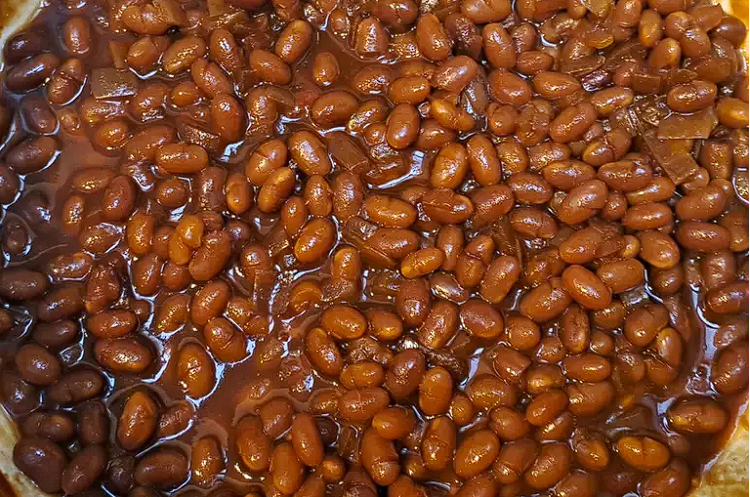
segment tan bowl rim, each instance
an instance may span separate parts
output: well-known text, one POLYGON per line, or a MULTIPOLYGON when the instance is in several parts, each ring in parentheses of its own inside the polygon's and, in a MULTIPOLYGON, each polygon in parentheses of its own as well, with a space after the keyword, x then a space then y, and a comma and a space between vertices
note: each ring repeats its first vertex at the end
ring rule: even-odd
MULTIPOLYGON (((748 470, 750 459, 748 396, 747 390, 738 411, 726 431, 727 442, 725 446, 707 466, 707 470, 694 478, 693 488, 686 497, 745 497, 749 495, 748 485, 750 481, 748 470)), ((20 435, 17 426, 4 408, 0 405, 0 497, 54 497, 43 492, 27 477, 16 468, 12 455, 13 448, 20 435)), ((3 66, 2 51, 8 38, 28 24, 45 4, 47 0, 0 0, 0 72, 3 66)), ((748 26, 748 13, 747 0, 718 0, 725 11, 737 16, 748 26)), ((746 59, 748 58, 748 38, 742 49, 746 59)))

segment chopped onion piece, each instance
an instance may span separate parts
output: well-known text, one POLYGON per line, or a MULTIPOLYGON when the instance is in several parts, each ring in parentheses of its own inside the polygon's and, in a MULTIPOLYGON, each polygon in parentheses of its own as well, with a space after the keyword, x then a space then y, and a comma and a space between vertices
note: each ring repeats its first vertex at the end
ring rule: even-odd
POLYGON ((126 42, 118 41, 109 41, 109 52, 114 64, 115 68, 119 70, 124 70, 128 68, 128 65, 126 60, 129 47, 126 42))
POLYGON ((185 12, 176 0, 153 0, 154 5, 158 11, 160 19, 170 25, 183 26, 188 26, 187 16, 185 12))
POLYGON ((748 169, 735 168, 733 174, 733 183, 735 191, 738 196, 746 205, 750 199, 750 184, 748 176, 748 169))
POLYGON ((683 144, 678 140, 662 140, 657 137, 654 129, 647 131, 643 136, 645 145, 654 158, 676 185, 679 185, 691 179, 699 170, 699 166, 690 154, 684 150, 683 144))
POLYGON ((132 96, 136 94, 138 87, 138 81, 135 75, 129 71, 125 70, 121 71, 114 68, 97 68, 92 70, 91 77, 91 86, 92 94, 96 99, 119 98, 132 96))
POLYGON ((660 94, 662 85, 660 76, 649 72, 641 71, 635 71, 632 77, 632 88, 637 93, 647 95, 652 94, 650 95, 660 94))
POLYGON ((613 71, 619 67, 623 62, 630 61, 638 62, 644 60, 649 50, 635 40, 629 40, 625 42, 617 45, 607 54, 606 61, 603 68, 608 71, 613 71))
POLYGON ((326 136, 326 139, 331 157, 339 164, 346 169, 356 174, 363 173, 371 168, 369 159, 365 153, 351 137, 345 133, 337 131, 326 136))
POLYGON ((689 115, 675 113, 660 122, 657 134, 658 138, 663 139, 705 139, 709 138, 713 129, 717 126, 718 122, 713 106, 689 115))
POLYGON ((607 16, 614 6, 614 0, 582 0, 582 4, 591 12, 597 17, 602 18, 607 16))
POLYGON ((561 63, 560 71, 576 77, 580 77, 590 73, 602 67, 606 60, 604 56, 598 55, 591 55, 571 61, 561 63))
POLYGON ((534 12, 536 17, 541 18, 547 17, 552 14, 565 8, 568 3, 564 0, 537 0, 536 3, 534 12))
POLYGON ((212 153, 218 153, 221 149, 221 139, 217 133, 205 129, 185 120, 179 120, 177 124, 178 130, 180 135, 185 142, 201 146, 208 151, 212 153))
POLYGON ((208 8, 209 16, 212 17, 216 17, 225 14, 229 12, 229 8, 226 4, 224 0, 208 0, 207 4, 208 8))

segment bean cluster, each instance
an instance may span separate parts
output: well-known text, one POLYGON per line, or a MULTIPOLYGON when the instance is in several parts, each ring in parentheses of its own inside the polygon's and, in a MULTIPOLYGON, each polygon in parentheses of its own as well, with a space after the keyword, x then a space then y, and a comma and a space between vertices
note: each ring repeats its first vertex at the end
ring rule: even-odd
POLYGON ((14 463, 45 492, 92 496, 344 497, 508 497, 683 496, 719 447, 748 384, 748 78, 740 51, 747 32, 743 23, 707 0, 305 0, 56 0, 6 45, 0 111, 0 203, 4 204, 0 280, 0 400, 21 426, 14 463))

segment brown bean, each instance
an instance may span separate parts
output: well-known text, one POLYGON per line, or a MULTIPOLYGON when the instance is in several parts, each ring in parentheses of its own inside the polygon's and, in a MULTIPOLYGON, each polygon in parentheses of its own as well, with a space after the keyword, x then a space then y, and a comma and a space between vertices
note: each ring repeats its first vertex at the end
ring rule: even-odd
POLYGON ((164 52, 162 58, 162 69, 169 74, 176 74, 188 70, 196 60, 203 57, 207 51, 207 46, 203 39, 196 36, 187 36, 177 40, 168 47, 164 52))
POLYGON ((673 220, 673 214, 671 209, 667 205, 660 203, 650 203, 637 204, 629 208, 622 220, 623 225, 631 229, 640 231, 661 228, 670 225, 673 220))
POLYGON ((99 478, 105 471, 108 459, 108 455, 106 449, 100 445, 90 445, 80 450, 73 458, 62 474, 62 488, 65 493, 74 494, 82 492, 90 488, 99 478))
POLYGON ((639 437, 635 436, 624 436, 617 440, 616 444, 620 457, 629 465, 634 468, 644 471, 655 471, 664 467, 669 461, 671 455, 669 449, 662 443, 648 436, 639 437))
POLYGON ((560 278, 551 278, 549 282, 545 282, 533 289, 524 296, 521 301, 520 308, 523 315, 539 323, 552 319, 561 314, 568 306, 572 300, 560 278))
POLYGON ((191 480, 196 484, 203 487, 210 486, 224 467, 224 462, 222 453, 218 443, 214 438, 209 436, 200 439, 195 442, 192 447, 191 460, 191 480))
POLYGON ((338 62, 335 56, 329 52, 320 52, 314 57, 312 69, 313 78, 318 85, 323 86, 330 86, 339 78, 340 70, 338 62))
POLYGON ((54 402, 60 404, 70 404, 89 399, 99 394, 102 390, 104 386, 104 382, 100 374, 90 369, 79 369, 62 375, 55 383, 50 386, 47 392, 49 398, 54 402))
MULTIPOLYGON (((474 213, 474 205, 470 199, 451 190, 447 189, 432 189, 425 193, 422 198, 422 204, 426 214, 433 220, 441 224, 458 224, 470 218, 474 213)), ((503 210, 508 203, 509 195, 502 194, 506 190, 501 190, 498 195, 491 191, 487 191, 488 211, 490 206, 495 207, 499 210, 503 210)))
POLYGON ((286 26, 277 39, 275 47, 275 54, 288 64, 292 64, 302 57, 311 45, 314 31, 311 25, 307 22, 303 20, 294 20, 286 26))
POLYGON ((692 192, 678 201, 675 205, 675 212, 680 220, 684 220, 707 221, 720 215, 724 210, 727 200, 727 195, 723 188, 714 182, 707 186, 692 192))
POLYGON ((321 327, 335 338, 339 340, 350 340, 358 338, 365 334, 367 327, 367 321, 363 314, 355 308, 346 305, 338 304, 325 309, 321 317, 321 327))
POLYGON ((180 385, 191 398, 200 398, 208 394, 212 389, 215 383, 213 362, 206 352, 204 348, 194 343, 188 343, 180 349, 178 357, 177 368, 177 373, 180 385))
POLYGON ((580 184, 571 190, 561 203, 557 211, 557 217, 566 224, 573 225, 580 223, 593 216, 597 210, 603 208, 607 199, 607 187, 605 183, 599 180, 591 180, 580 184))
POLYGON ((337 347, 328 335, 326 331, 321 328, 314 328, 308 332, 305 338, 305 349, 311 361, 322 373, 330 375, 338 375, 343 367, 343 360, 337 347))
POLYGON ((17 173, 26 174, 36 172, 50 165, 54 159, 58 151, 59 146, 53 137, 42 136, 34 138, 32 137, 22 141, 11 148, 6 154, 5 159, 8 166, 17 173))
POLYGON ((219 94, 211 101, 210 112, 211 123, 213 128, 224 141, 229 142, 235 142, 241 139, 246 128, 246 120, 245 111, 237 100, 232 96, 225 94, 219 94))
POLYGON ((534 89, 543 97, 547 99, 556 99, 570 96, 580 89, 581 85, 573 76, 563 73, 551 71, 542 71, 535 75, 532 81, 534 89))
POLYGON ((511 7, 510 3, 504 0, 495 1, 473 0, 461 5, 461 12, 469 18, 473 23, 480 24, 484 24, 490 22, 497 22, 506 18, 511 11, 511 7))
POLYGON ((332 167, 325 144, 314 134, 308 131, 300 131, 291 135, 288 141, 289 152, 291 156, 297 163, 300 168, 308 175, 325 175, 329 173, 332 167))
POLYGON ((264 433, 273 439, 277 438, 287 431, 292 426, 294 415, 294 408, 290 401, 281 397, 274 397, 262 405, 258 411, 258 415, 262 423, 264 433))
POLYGON ((449 408, 453 392, 453 381, 449 371, 439 366, 427 370, 419 386, 419 404, 421 411, 428 415, 437 415, 447 413, 449 408))
POLYGON ((491 95, 501 104, 507 104, 515 107, 519 107, 530 102, 532 95, 531 87, 525 80, 514 74, 505 70, 496 70, 489 74, 488 82, 491 95))
POLYGON ((262 425, 259 418, 253 415, 242 418, 237 426, 237 434, 236 445, 239 456, 246 467, 250 470, 255 472, 264 471, 269 467, 270 463, 272 448, 272 441, 262 432, 262 425))
POLYGON ((438 248, 431 247, 419 250, 408 255, 401 261, 401 273, 407 278, 416 278, 424 276, 439 269, 444 260, 444 253, 438 248))
POLYGON ((112 339, 105 338, 97 340, 94 346, 94 354, 97 361, 110 371, 125 373, 140 373, 146 370, 153 362, 154 358, 150 348, 134 338, 125 337, 112 339))
MULTIPOLYGON (((505 185, 499 184, 480 188, 475 191, 471 198, 471 203, 474 208, 472 222, 475 226, 480 227, 487 225, 504 216, 511 210, 513 204, 514 196, 511 189, 505 185)), ((463 198, 459 195, 454 195, 450 200, 462 208, 463 198)), ((431 207, 434 212, 435 207, 444 208, 433 203, 431 207)), ((438 217, 442 219, 442 212, 438 212, 438 217)), ((451 207, 454 213, 457 207, 451 207)), ((447 197, 443 200, 449 200, 447 197)))
POLYGON ((292 77, 290 68, 279 56, 271 52, 259 49, 255 49, 250 54, 249 59, 250 67, 259 79, 268 83, 281 86, 286 85, 290 82, 292 77))
POLYGON ((644 265, 635 259, 628 259, 626 260, 616 261, 604 264, 597 269, 596 274, 614 293, 621 293, 633 288, 644 282, 644 265))
POLYGON ((488 268, 480 285, 480 292, 483 298, 491 303, 499 303, 503 301, 508 294, 515 283, 519 279, 521 272, 521 267, 516 258, 512 256, 502 256, 493 260, 488 268))
POLYGON ((226 231, 215 231, 204 236, 201 245, 195 252, 189 262, 189 270, 192 277, 198 281, 207 281, 219 274, 226 264, 231 254, 231 241, 226 231))
POLYGON ((565 269, 562 275, 563 284, 569 295, 582 306, 589 309, 602 309, 607 307, 611 302, 611 291, 599 277, 584 267, 579 265, 572 265, 565 269))
POLYGON ((595 354, 583 354, 578 356, 571 356, 566 358, 563 362, 565 373, 569 378, 585 382, 598 382, 606 380, 611 375, 611 365, 607 359, 595 354))
POLYGON ((416 27, 416 33, 417 43, 422 54, 429 59, 433 61, 441 61, 448 58, 452 49, 452 42, 440 20, 433 14, 421 14, 417 20, 416 27))
POLYGON ((670 425, 676 430, 683 433, 694 434, 712 434, 717 433, 724 429, 728 420, 727 414, 724 409, 715 402, 709 399, 696 399, 678 403, 670 408, 667 415, 670 425))
POLYGON ((393 398, 397 400, 406 398, 418 389, 421 381, 425 373, 425 359, 423 354, 417 350, 407 350, 394 356, 388 363, 388 370, 386 371, 385 386, 393 398))
POLYGON ((424 279, 419 278, 407 280, 400 284, 396 296, 396 310, 406 326, 412 327, 416 327, 423 323, 429 313, 430 301, 429 289, 424 279))
POLYGON ((35 344, 26 344, 18 350, 15 356, 15 362, 18 372, 24 380, 34 385, 41 386, 48 386, 52 384, 60 378, 61 372, 61 365, 59 359, 53 355, 44 348, 35 344))
POLYGON ((664 468, 654 473, 642 482, 641 487, 641 491, 644 497, 660 497, 668 495, 673 492, 676 495, 684 495, 688 492, 690 485, 690 472, 687 466, 682 461, 675 459, 664 468))
POLYGON ((99 338, 116 338, 128 335, 134 331, 138 321, 134 313, 130 311, 102 311, 88 317, 86 321, 86 329, 95 336, 99 338))
POLYGON ((748 349, 747 344, 738 343, 730 346, 719 353, 713 364, 711 373, 712 381, 718 392, 726 395, 740 391, 745 388, 748 382, 746 377, 748 369, 748 349))
POLYGON ((293 448, 291 444, 287 442, 283 442, 274 448, 271 454, 271 459, 269 469, 274 485, 283 495, 290 495, 297 491, 302 485, 304 478, 304 467, 301 462, 296 456, 293 448))
POLYGON ((373 387, 365 388, 350 390, 343 394, 339 401, 340 416, 344 419, 353 422, 366 422, 371 420, 376 414, 384 409, 389 404, 390 399, 387 391, 381 388, 373 387))
POLYGON ((199 171, 208 165, 208 157, 204 148, 198 145, 194 145, 183 143, 172 143, 161 146, 156 153, 156 164, 170 174, 191 174, 199 171))
POLYGON ((535 442, 528 438, 522 438, 508 443, 503 446, 497 459, 493 465, 493 474, 500 484, 510 485, 516 483, 535 461, 539 450, 535 442))
POLYGON ((183 453, 174 449, 166 448, 161 448, 150 452, 143 457, 138 463, 134 472, 134 477, 137 484, 160 489, 167 489, 174 488, 185 482, 189 476, 188 461, 183 453))
POLYGON ((310 221, 302 228, 294 247, 294 255, 301 263, 309 263, 318 262, 327 256, 335 242, 336 234, 336 229, 332 222, 325 218, 318 218, 310 221))
POLYGON ((43 53, 29 58, 13 66, 6 76, 6 85, 11 92, 21 93, 32 89, 41 85, 51 76, 53 71, 60 65, 60 60, 54 55, 50 53, 43 53))
POLYGON ((543 426, 551 422, 567 408, 568 400, 566 395, 562 390, 552 389, 541 393, 534 398, 529 404, 526 409, 525 418, 532 426, 543 426))
POLYGON ((377 18, 366 18, 359 22, 356 29, 354 40, 354 51, 361 57, 376 57, 381 55, 386 51, 388 44, 388 33, 377 18))
POLYGON ((437 69, 432 78, 432 82, 435 87, 441 89, 456 93, 461 92, 473 80, 477 73, 478 67, 475 61, 470 57, 463 55, 451 57, 444 61, 437 69))
MULTIPOLYGON (((356 98, 348 92, 342 91, 332 91, 323 94, 314 101, 310 110, 312 120, 319 125, 325 127, 332 127, 346 123, 357 109, 359 104, 356 98)), ((290 143, 290 149, 292 148, 290 143)))
POLYGON ((414 428, 415 424, 415 417, 412 411, 400 406, 392 406, 384 409, 376 414, 372 420, 372 425, 379 435, 386 439, 393 440, 402 438, 409 434, 414 428))
POLYGON ((7 409, 12 413, 20 415, 29 413, 40 406, 41 402, 41 398, 40 391, 32 385, 26 382, 16 373, 9 371, 4 374, 0 385, 2 389, 2 399, 7 409))
POLYGON ((127 400, 124 406, 117 425, 117 439, 119 443, 125 450, 134 451, 143 446, 153 434, 156 428, 158 415, 157 406, 151 397, 147 394, 141 391, 136 391, 127 400))
POLYGON ((475 431, 463 438, 456 451, 454 462, 454 468, 457 474, 464 478, 470 478, 478 475, 482 472, 490 467, 500 452, 500 443, 498 438, 494 432, 485 429, 475 431))
POLYGON ((431 308, 419 330, 418 329, 417 340, 424 346, 433 349, 439 349, 445 345, 453 336, 457 330, 459 319, 458 307, 452 303, 444 301, 437 301, 431 308))
POLYGON ((675 86, 667 93, 667 104, 674 110, 680 112, 693 112, 701 109, 711 104, 716 97, 717 91, 716 85, 709 81, 695 80, 689 83, 675 86))
POLYGON ((453 459, 453 455, 456 444, 456 429, 451 420, 445 417, 436 417, 430 421, 422 439, 421 448, 421 455, 425 466, 431 470, 439 470, 447 467, 453 459))
POLYGON ((730 234, 728 230, 722 226, 717 225, 704 222, 690 221, 679 224, 676 230, 676 238, 678 243, 686 248, 702 252, 707 252, 729 248, 730 240, 730 234))
POLYGON ((569 472, 572 458, 570 451, 566 445, 559 443, 551 443, 542 445, 538 456, 524 476, 525 482, 534 489, 543 489, 548 488, 560 481, 569 472))
POLYGON ((510 406, 515 404, 516 398, 516 393, 513 387, 503 380, 491 374, 481 374, 474 378, 469 384, 466 390, 467 394, 476 408, 482 410, 489 410, 499 406, 510 406))
POLYGON ((24 420, 20 427, 22 433, 26 436, 34 436, 38 435, 49 439, 54 442, 59 443, 70 441, 75 434, 76 428, 74 423, 70 416, 57 412, 42 412, 38 411, 33 413, 24 420))
POLYGON ((390 485, 394 483, 399 476, 400 472, 399 457, 394 446, 393 442, 380 436, 375 429, 369 428, 364 432, 361 442, 362 443, 360 455, 363 464, 375 483, 379 485, 390 485))
POLYGON ((503 327, 503 321, 499 313, 488 304, 476 299, 473 299, 461 305, 460 314, 460 321, 462 326, 471 334, 479 338, 489 339, 497 337, 502 333, 503 327))
POLYGON ((403 103, 397 105, 388 116, 386 136, 388 144, 396 149, 403 149, 414 143, 418 136, 420 127, 420 117, 416 109, 410 104, 403 103))
POLYGON ((324 448, 320 433, 313 417, 306 413, 298 413, 292 423, 291 432, 292 442, 296 455, 305 465, 313 467, 317 466, 323 461, 324 453, 324 448))
POLYGON ((365 200, 363 206, 368 219, 381 226, 393 228, 407 228, 415 222, 417 217, 417 211, 410 203, 392 196, 380 195, 369 195, 365 200))
POLYGON ((50 440, 40 437, 24 437, 13 447, 13 461, 18 468, 39 486, 42 491, 52 493, 59 492, 62 488, 62 475, 67 463, 66 456, 59 446, 50 440))
POLYGON ((247 356, 246 343, 246 339, 232 323, 223 317, 216 317, 209 320, 203 329, 203 337, 210 351, 215 355, 217 359, 223 362, 236 362, 242 360, 247 356))

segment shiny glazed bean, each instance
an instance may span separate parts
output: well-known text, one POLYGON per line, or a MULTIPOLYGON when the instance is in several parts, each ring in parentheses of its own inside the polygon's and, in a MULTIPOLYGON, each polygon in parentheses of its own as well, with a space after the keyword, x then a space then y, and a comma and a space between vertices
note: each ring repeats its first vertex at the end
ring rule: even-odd
POLYGON ((97 6, 62 0, 6 41, 3 80, 9 96, 0 107, 0 195, 5 221, 0 232, 5 265, 0 271, 0 348, 10 354, 0 379, 0 400, 21 429, 14 456, 17 467, 46 492, 73 494, 322 497, 328 493, 353 497, 451 495, 474 497, 637 495, 644 497, 684 497, 716 456, 748 382, 747 75, 738 51, 747 29, 718 5, 669 0, 611 2, 471 0, 420 5, 412 0, 382 0, 325 5, 288 0, 180 3, 173 0, 116 1, 97 6), (679 391, 692 370, 688 394, 679 391))
POLYGON ((214 384, 214 366, 212 361, 204 349, 197 345, 191 343, 184 346, 179 352, 177 370, 180 383, 181 386, 190 397, 197 398, 202 397, 209 393, 214 384))
POLYGON ((607 307, 611 302, 611 291, 599 277, 582 266, 575 265, 567 267, 562 276, 563 284, 569 295, 583 307, 591 309, 602 309, 607 307))
POLYGON ((152 451, 142 458, 137 465, 134 472, 134 477, 137 484, 164 489, 174 488, 184 482, 188 477, 188 460, 182 453, 174 449, 157 449, 152 451))
POLYGON ((499 440, 495 434, 489 430, 478 430, 463 439, 457 448, 454 463, 454 467, 457 474, 465 478, 470 478, 478 475, 490 466, 500 452, 500 445, 499 440))
POLYGON ((121 446, 127 450, 134 451, 142 446, 151 436, 156 428, 157 420, 157 408, 155 403, 148 394, 138 391, 129 397, 125 404, 117 425, 117 439, 121 446))
POLYGON ((30 478, 45 492, 59 492, 62 488, 62 475, 67 463, 66 455, 57 444, 41 437, 27 437, 20 440, 13 449, 13 460, 17 467, 30 478))
POLYGON ((645 471, 654 471, 662 468, 669 462, 670 456, 670 451, 666 446, 653 438, 647 437, 624 436, 618 440, 616 445, 620 456, 627 464, 637 469, 645 471))

